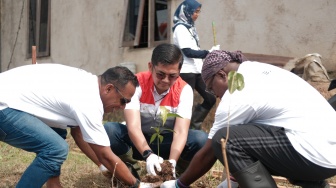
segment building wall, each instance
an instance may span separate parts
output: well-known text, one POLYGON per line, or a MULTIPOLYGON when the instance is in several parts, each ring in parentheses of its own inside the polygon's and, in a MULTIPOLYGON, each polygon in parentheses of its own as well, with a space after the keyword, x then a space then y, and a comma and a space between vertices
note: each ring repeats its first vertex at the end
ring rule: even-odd
MULTIPOLYGON (((46 58, 38 58, 36 62, 41 63, 49 62, 65 64, 85 69, 98 74, 103 72, 107 68, 116 65, 122 61, 122 55, 123 51, 119 44, 121 22, 124 6, 124 1, 120 0, 119 1, 101 0, 97 1, 85 0, 57 0, 51 2, 51 46, 50 48, 51 56, 46 58)), ((2 49, 3 54, 2 59, 2 64, 3 70, 7 70, 8 65, 10 61, 11 54, 13 51, 13 57, 9 68, 31 63, 31 59, 26 57, 27 33, 27 0, 21 1, 16 0, 14 1, 2 0, 3 6, 3 28, 1 34, 3 38, 2 49), (19 25, 21 10, 23 1, 25 3, 17 42, 14 49, 14 42, 19 25)))
MULTIPOLYGON (((294 1, 288 0, 255 0, 251 1, 241 0, 199 0, 202 4, 202 11, 196 25, 200 38, 201 49, 210 49, 214 42, 212 23, 213 21, 215 26, 217 44, 221 44, 221 49, 230 50, 240 50, 247 53, 253 53, 297 57, 301 57, 309 53, 321 53, 322 61, 328 70, 336 70, 336 25, 333 20, 336 20, 336 13, 333 9, 336 5, 336 1, 332 0, 317 1, 313 0, 298 0, 294 1)), ((88 0, 52 0, 51 5, 51 56, 46 58, 38 58, 36 62, 41 63, 47 62, 60 63, 77 67, 99 74, 109 67, 117 65, 123 62, 135 62, 137 71, 147 70, 147 65, 151 57, 152 48, 141 49, 125 48, 121 47, 120 38, 123 25, 123 20, 125 0, 100 0, 96 1, 88 0)), ((26 57, 27 35, 27 0, 1 0, 1 71, 22 65, 31 63, 31 59, 26 57), (23 16, 20 24, 20 17, 23 10, 23 16)), ((171 0, 172 6, 171 14, 173 14, 176 8, 183 0, 171 0)))
POLYGON ((336 4, 336 0, 325 0, 321 1, 309 0, 297 0, 293 1, 289 0, 255 0, 251 1, 241 0, 215 0, 209 1, 203 0, 202 12, 197 24, 202 41, 201 43, 204 47, 208 47, 212 45, 212 33, 211 22, 214 21, 217 34, 217 40, 222 49, 235 50, 240 49, 242 52, 296 57, 301 57, 309 53, 318 53, 322 55, 322 61, 328 70, 336 70, 336 25, 334 21, 336 18, 336 11, 334 11, 336 4))

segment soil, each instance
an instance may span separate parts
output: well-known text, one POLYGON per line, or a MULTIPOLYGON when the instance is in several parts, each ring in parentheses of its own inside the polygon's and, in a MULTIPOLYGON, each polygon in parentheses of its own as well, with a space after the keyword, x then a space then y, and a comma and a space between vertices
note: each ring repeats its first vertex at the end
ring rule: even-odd
POLYGON ((166 160, 161 164, 161 168, 162 168, 160 172, 155 169, 155 171, 157 175, 155 176, 147 174, 145 176, 141 177, 141 181, 143 182, 159 184, 158 185, 157 187, 159 187, 161 183, 171 180, 175 180, 177 178, 174 178, 172 170, 173 168, 172 164, 168 161, 166 160))

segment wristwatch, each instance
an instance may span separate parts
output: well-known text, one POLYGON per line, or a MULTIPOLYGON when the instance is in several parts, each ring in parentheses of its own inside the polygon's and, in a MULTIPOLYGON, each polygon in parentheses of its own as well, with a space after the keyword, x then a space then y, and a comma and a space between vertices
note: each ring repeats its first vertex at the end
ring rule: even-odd
POLYGON ((151 150, 145 150, 142 155, 142 157, 146 160, 149 156, 150 154, 155 153, 151 150))

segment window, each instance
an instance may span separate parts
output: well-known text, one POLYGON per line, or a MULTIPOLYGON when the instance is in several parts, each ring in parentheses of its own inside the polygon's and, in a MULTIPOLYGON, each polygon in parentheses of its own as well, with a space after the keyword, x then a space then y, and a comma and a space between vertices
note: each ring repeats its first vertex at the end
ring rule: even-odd
POLYGON ((32 46, 36 46, 36 56, 39 57, 49 56, 50 54, 50 0, 29 0, 28 3, 28 45, 27 56, 29 59, 32 55, 32 46))
POLYGON ((171 0, 126 0, 126 7, 127 9, 124 22, 124 30, 122 33, 123 35, 122 40, 123 38, 122 46, 132 46, 136 48, 141 48, 152 47, 164 42, 169 42, 170 36, 170 10, 171 6, 169 2, 171 0))

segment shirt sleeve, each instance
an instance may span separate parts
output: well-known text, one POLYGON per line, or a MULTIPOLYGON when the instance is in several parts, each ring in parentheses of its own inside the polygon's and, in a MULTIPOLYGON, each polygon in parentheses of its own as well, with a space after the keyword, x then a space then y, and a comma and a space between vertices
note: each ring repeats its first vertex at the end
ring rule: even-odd
POLYGON ((179 46, 180 49, 189 48, 193 49, 194 50, 199 50, 199 48, 197 45, 197 43, 193 36, 191 34, 186 27, 182 25, 178 25, 175 29, 174 34, 174 43, 179 46))
MULTIPOLYGON (((100 98, 96 100, 96 103, 92 103, 88 106, 87 103, 79 103, 73 108, 73 112, 76 120, 79 124, 83 136, 83 140, 89 143, 95 144, 103 146, 110 146, 110 142, 108 136, 104 127, 103 122, 102 124, 103 118, 104 110, 101 102, 99 103, 100 98)), ((89 100, 94 101, 94 97, 89 100)), ((80 101, 84 101, 86 100, 82 100, 80 101)))
POLYGON ((178 106, 177 113, 179 115, 184 118, 189 119, 191 119, 192 110, 193 102, 193 95, 194 97, 193 91, 190 85, 187 84, 182 90, 180 97, 180 102, 178 106))
POLYGON ((183 48, 182 51, 185 56, 189 58, 200 58, 204 59, 207 55, 210 52, 207 50, 194 50, 190 48, 183 48))
POLYGON ((225 93, 223 97, 226 96, 225 98, 222 98, 216 110, 214 123, 209 133, 208 138, 211 139, 218 130, 224 127, 237 125, 251 122, 256 116, 257 115, 255 110, 252 106, 241 101, 228 102, 230 101, 230 97, 227 96, 231 94, 229 94, 225 93))
POLYGON ((142 94, 142 90, 140 86, 138 86, 138 88, 137 86, 134 94, 132 98, 131 97, 131 102, 126 104, 125 109, 131 109, 140 110, 140 98, 142 94))

